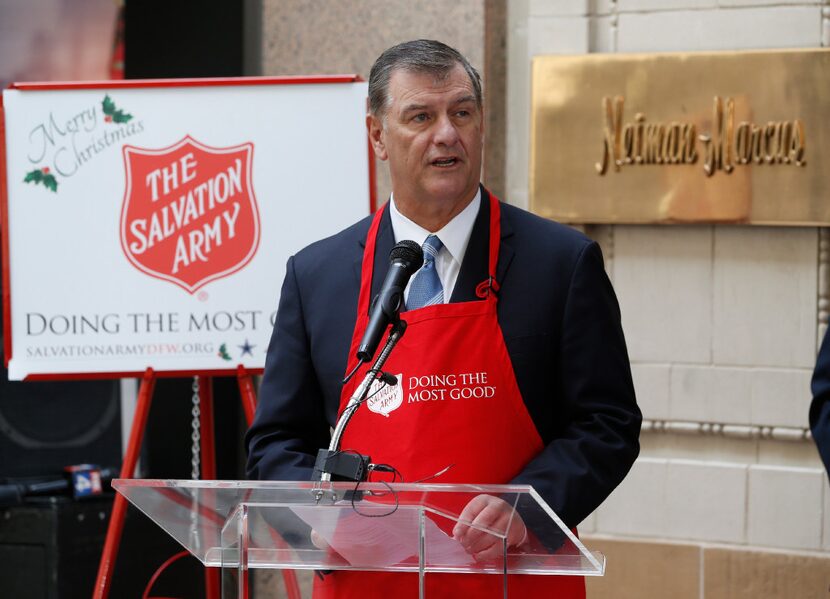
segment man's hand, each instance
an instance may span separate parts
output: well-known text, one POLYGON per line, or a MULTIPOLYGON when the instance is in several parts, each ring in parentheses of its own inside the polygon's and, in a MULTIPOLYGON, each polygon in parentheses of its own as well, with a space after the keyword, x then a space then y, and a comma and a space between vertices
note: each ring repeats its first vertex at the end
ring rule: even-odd
MULTIPOLYGON (((475 497, 467 504, 460 515, 461 519, 495 530, 504 531, 509 526, 507 530, 507 547, 514 547, 523 544, 527 537, 527 530, 521 518, 509 504, 499 498, 489 495, 483 494, 475 497)), ((473 555, 475 561, 484 561, 502 556, 503 544, 501 538, 458 522, 453 530, 453 538, 461 543, 467 552, 473 555)))

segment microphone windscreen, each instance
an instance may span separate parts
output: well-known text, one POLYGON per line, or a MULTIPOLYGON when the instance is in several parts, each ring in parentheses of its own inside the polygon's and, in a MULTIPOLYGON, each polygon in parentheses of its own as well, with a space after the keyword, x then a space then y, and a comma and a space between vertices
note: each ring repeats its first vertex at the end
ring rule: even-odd
POLYGON ((403 263, 409 276, 410 276, 419 270, 423 264, 424 260, 423 251, 420 245, 411 240, 402 240, 395 245, 390 253, 390 261, 399 261, 403 263))

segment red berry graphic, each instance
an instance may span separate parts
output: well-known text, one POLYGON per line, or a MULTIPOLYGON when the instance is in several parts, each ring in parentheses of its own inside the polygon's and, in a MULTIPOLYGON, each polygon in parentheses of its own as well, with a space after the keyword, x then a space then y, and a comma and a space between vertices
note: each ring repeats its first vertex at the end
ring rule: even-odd
POLYGON ((50 171, 51 170, 47 167, 43 167, 41 170, 43 174, 48 174, 50 171))
POLYGON ((112 122, 112 116, 108 115, 106 115, 104 120, 108 123, 112 122))

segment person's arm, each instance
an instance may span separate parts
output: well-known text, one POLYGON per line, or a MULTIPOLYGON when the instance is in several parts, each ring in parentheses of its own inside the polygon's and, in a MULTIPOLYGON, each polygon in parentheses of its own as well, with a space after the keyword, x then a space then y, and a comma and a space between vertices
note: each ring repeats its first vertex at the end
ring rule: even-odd
POLYGON ((639 434, 642 417, 636 402, 617 300, 604 269, 601 251, 595 242, 585 246, 578 258, 569 284, 562 322, 562 331, 558 352, 560 364, 551 364, 551 371, 561 378, 562 405, 557 407, 557 415, 565 424, 558 435, 510 482, 532 485, 569 527, 574 527, 599 506, 627 474, 639 452, 639 434))
POLYGON ((246 435, 246 445, 248 449, 247 473, 249 478, 256 480, 285 480, 310 481, 318 448, 329 446, 329 427, 324 414, 322 393, 311 361, 310 344, 306 327, 302 299, 295 269, 295 258, 288 260, 276 321, 269 346, 256 414, 252 425, 246 435))
POLYGON ((829 336, 825 334, 818 356, 812 379, 811 387, 813 397, 809 413, 809 422, 813 438, 826 469, 830 472, 830 345, 829 336))

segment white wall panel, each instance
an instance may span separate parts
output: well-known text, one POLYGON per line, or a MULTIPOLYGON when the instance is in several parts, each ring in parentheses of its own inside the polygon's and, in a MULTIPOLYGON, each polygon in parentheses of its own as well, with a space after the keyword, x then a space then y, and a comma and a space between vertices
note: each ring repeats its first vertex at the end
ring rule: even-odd
POLYGON ((751 399, 750 392, 753 374, 750 369, 728 368, 716 368, 709 366, 696 366, 676 365, 672 367, 671 380, 670 419, 684 421, 731 423, 747 423, 751 415, 751 399))
POLYGON ((643 536, 662 536, 667 527, 666 498, 666 487, 668 468, 668 461, 661 459, 640 458, 635 464, 626 478, 597 511, 596 532, 603 533, 643 536))
POLYGON ((622 319, 631 359, 638 362, 662 362, 709 363, 711 359, 711 272, 712 228, 708 226, 617 226, 615 230, 614 253, 614 282, 622 312, 622 319))
POLYGON ((589 49, 589 19, 585 17, 539 17, 530 19, 528 29, 528 58, 538 55, 553 54, 578 54, 587 53, 589 49))
POLYGON ((618 52, 650 52, 802 47, 815 47, 821 44, 820 6, 795 6, 751 9, 730 9, 636 13, 621 13, 619 19, 618 52))
POLYGON ((823 471, 810 469, 793 469, 756 466, 749 469, 748 542, 763 546, 818 550, 821 546, 821 530, 823 493, 826 482, 823 471))
POLYGON ((659 11, 686 9, 710 9, 717 8, 718 0, 618 0, 617 3, 619 12, 636 12, 659 11))
POLYGON ((816 228, 788 228, 719 226, 715 228, 714 259, 713 355, 715 364, 734 365, 812 368, 815 362, 817 321, 816 317, 818 236, 816 228))
POLYGON ((804 428, 807 426, 807 415, 811 399, 810 382, 813 370, 770 370, 756 369, 752 381, 752 406, 750 423, 758 425, 804 428))
POLYGON ((745 516, 747 467, 731 464, 716 464, 698 461, 674 461, 669 464, 666 489, 667 536, 676 538, 722 542, 741 543, 745 542, 745 516))
POLYGON ((565 15, 572 16, 585 15, 589 13, 589 0, 529 0, 529 13, 531 17, 540 16, 560 16, 565 15))
POLYGON ((640 364, 634 363, 631 367, 638 405, 642 411, 644 419, 663 420, 669 418, 670 414, 669 401, 669 383, 671 367, 667 364, 640 364))

